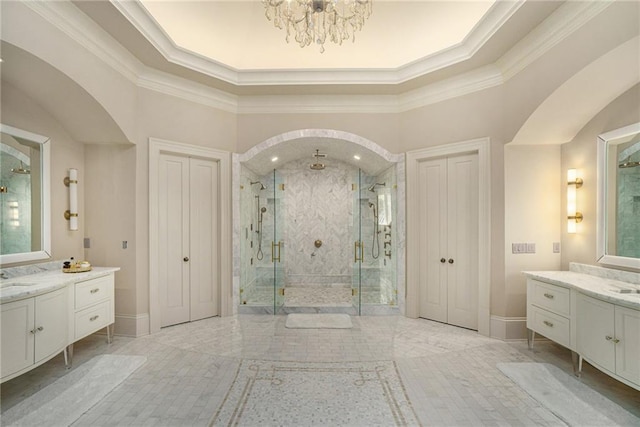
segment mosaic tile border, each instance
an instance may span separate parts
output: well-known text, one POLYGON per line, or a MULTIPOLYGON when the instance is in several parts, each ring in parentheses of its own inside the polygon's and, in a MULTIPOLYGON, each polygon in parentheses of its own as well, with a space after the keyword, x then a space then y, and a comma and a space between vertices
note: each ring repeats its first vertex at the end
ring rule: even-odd
POLYGON ((242 360, 227 394, 211 421, 209 426, 254 425, 378 425, 412 426, 420 424, 400 377, 396 363, 392 361, 331 363, 310 363, 254 360, 242 360))

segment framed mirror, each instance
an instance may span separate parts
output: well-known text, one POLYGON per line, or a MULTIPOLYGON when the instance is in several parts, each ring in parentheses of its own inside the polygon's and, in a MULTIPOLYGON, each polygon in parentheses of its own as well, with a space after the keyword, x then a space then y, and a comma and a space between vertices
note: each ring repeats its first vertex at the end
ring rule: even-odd
POLYGON ((637 123, 600 135, 597 142, 597 175, 598 179, 597 196, 597 255, 599 263, 623 268, 640 270, 640 123, 637 123))
POLYGON ((0 231, 2 238, 0 242, 0 265, 47 259, 51 256, 50 202, 50 142, 49 138, 6 125, 0 123, 0 231))

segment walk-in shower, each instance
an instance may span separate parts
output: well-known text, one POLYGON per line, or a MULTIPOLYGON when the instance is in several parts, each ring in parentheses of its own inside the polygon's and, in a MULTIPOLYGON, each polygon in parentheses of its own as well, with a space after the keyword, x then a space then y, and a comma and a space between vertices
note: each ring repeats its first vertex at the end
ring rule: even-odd
POLYGON ((246 165, 241 165, 240 175, 241 183, 240 200, 241 224, 239 309, 241 313, 326 312, 346 312, 350 314, 398 313, 396 281, 395 223, 390 221, 395 213, 397 172, 394 164, 381 162, 374 173, 315 149, 314 163, 310 164, 304 157, 292 160, 267 173, 257 173, 246 165), (389 221, 381 222, 380 211, 389 221))

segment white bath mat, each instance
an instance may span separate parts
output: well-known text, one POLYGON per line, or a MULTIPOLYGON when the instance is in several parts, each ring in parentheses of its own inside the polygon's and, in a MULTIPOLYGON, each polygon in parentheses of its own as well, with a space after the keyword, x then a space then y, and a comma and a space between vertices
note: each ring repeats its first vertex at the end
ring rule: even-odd
POLYGON ((568 374, 551 364, 539 363, 498 363, 497 367, 501 371, 544 407, 570 426, 640 426, 640 419, 613 402, 582 383, 576 378, 568 374))
POLYGON ((15 425, 26 426, 46 425, 51 426, 69 426, 100 401, 131 374, 146 362, 146 356, 100 355, 85 363, 23 401, 10 408, 2 414, 1 422, 3 426, 15 425))
POLYGON ((351 317, 347 314, 315 313, 291 313, 293 314, 288 314, 285 326, 292 329, 347 329, 353 327, 351 317))

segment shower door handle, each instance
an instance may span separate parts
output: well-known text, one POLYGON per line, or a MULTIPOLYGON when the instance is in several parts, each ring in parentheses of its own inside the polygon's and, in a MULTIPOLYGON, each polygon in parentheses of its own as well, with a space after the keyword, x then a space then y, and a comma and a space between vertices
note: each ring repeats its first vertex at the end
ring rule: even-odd
POLYGON ((276 262, 281 262, 280 256, 281 254, 281 246, 282 242, 278 242, 276 245, 276 243, 272 241, 271 247, 272 253, 272 262, 278 261, 276 262), (276 246, 278 249, 278 253, 276 258, 275 254, 275 250, 276 246))
POLYGON ((364 246, 362 241, 355 241, 354 244, 354 263, 360 261, 364 261, 364 246), (360 249, 360 257, 358 257, 358 249, 360 249))

